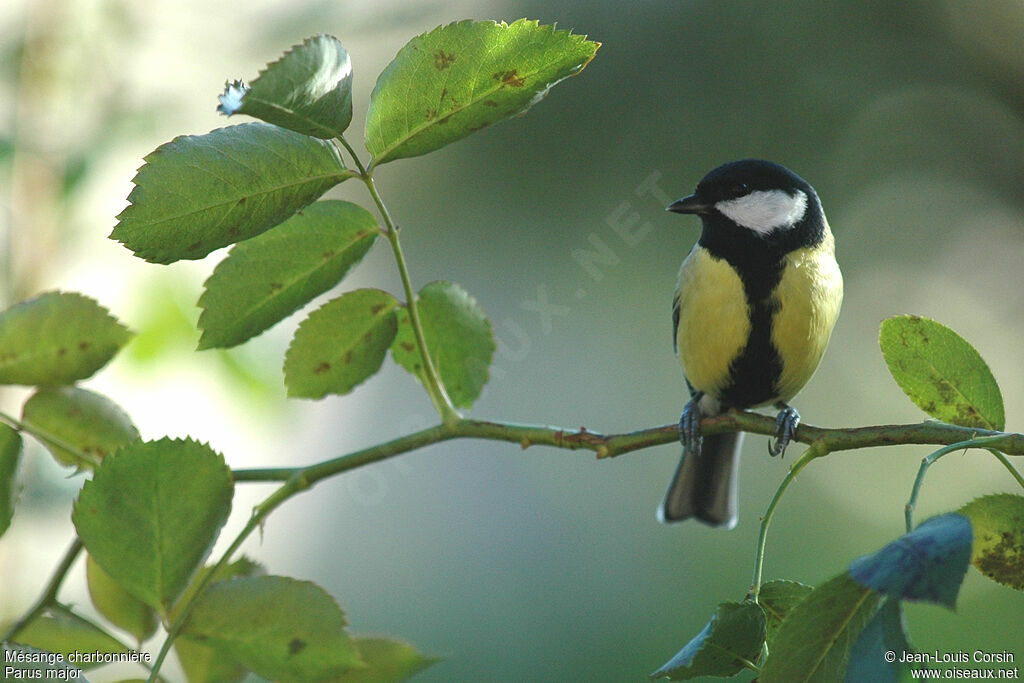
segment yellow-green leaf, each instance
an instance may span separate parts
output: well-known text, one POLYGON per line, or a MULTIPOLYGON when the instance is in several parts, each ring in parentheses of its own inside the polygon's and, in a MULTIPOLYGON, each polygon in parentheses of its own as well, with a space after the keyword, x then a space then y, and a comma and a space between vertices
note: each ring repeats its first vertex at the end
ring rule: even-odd
POLYGON ((234 489, 231 474, 222 456, 206 445, 190 440, 164 440, 133 443, 119 451, 96 468, 93 478, 85 483, 73 510, 72 519, 86 549, 110 577, 132 595, 165 615, 210 551, 229 513, 234 489))
POLYGON ((957 425, 1003 431, 1005 424, 1004 408, 1000 390, 989 368, 974 347, 952 330, 935 321, 915 316, 896 316, 883 321, 880 333, 880 346, 890 371, 897 383, 918 407, 934 418, 957 425))
POLYGON ((961 508, 960 512, 970 520, 974 535, 971 562, 981 572, 996 582, 1018 590, 1024 590, 1024 497, 1008 493, 988 495, 974 500, 961 508))
POLYGON ((18 304, 0 313, 0 384, 17 384, 34 386, 69 384, 89 377, 106 364, 131 337, 131 333, 94 300, 81 294, 69 292, 49 292, 18 304))
POLYGON ((4 534, 11 524, 17 499, 17 472, 23 447, 22 436, 10 426, 0 423, 0 537, 4 534))
POLYGON ((45 387, 38 390, 27 400, 22 409, 22 422, 47 436, 41 440, 60 463, 81 468, 91 468, 108 455, 139 438, 139 433, 129 417, 117 404, 104 396, 79 387, 45 387))
MULTIPOLYGON (((420 292, 417 300, 421 323, 432 361, 453 403, 459 407, 471 407, 479 396, 489 377, 489 368, 496 346, 490 322, 476 300, 455 283, 437 281, 426 285, 420 292)), ((422 381, 423 377, 422 362, 407 311, 404 307, 399 313, 399 328, 391 347, 394 360, 422 381)))
POLYGON ((366 123, 366 143, 376 165, 399 158, 421 155, 460 139, 481 128, 524 112, 543 97, 558 82, 581 71, 594 56, 600 44, 578 35, 530 20, 523 19, 510 24, 487 21, 463 21, 439 27, 415 38, 402 48, 379 77, 372 93, 366 123))
POLYGON ((331 596, 316 584, 278 576, 259 576, 214 583, 199 599, 182 633, 228 654, 247 668, 268 679, 292 681, 314 681, 338 676, 346 670, 364 665, 345 627, 344 615, 331 596))
POLYGON ((344 294, 319 308, 300 324, 286 353, 284 366, 285 380, 289 396, 318 399, 328 394, 345 394, 378 371, 395 335, 397 324, 395 309, 399 303, 389 293, 373 289, 362 289, 344 294))
POLYGON ((241 343, 271 327, 341 281, 350 268, 359 262, 372 246, 378 233, 377 222, 368 211, 352 203, 336 200, 323 200, 308 206, 274 229, 235 246, 206 282, 198 304, 203 310, 198 322, 202 332, 198 348, 230 347, 241 343))
POLYGON ((86 563, 86 572, 87 584, 91 600, 97 611, 113 624, 131 634, 139 642, 143 642, 155 633, 159 621, 154 610, 127 592, 100 567, 91 556, 87 554, 86 563))

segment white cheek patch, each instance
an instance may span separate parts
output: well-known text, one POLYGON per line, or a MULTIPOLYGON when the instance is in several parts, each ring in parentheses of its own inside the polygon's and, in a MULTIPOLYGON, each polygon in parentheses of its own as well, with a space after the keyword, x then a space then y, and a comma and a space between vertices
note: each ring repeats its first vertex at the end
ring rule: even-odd
POLYGON ((790 227, 803 218, 807 207, 807 195, 798 189, 793 196, 782 190, 758 190, 738 198, 718 202, 714 207, 737 224, 760 234, 767 234, 776 229, 790 227))

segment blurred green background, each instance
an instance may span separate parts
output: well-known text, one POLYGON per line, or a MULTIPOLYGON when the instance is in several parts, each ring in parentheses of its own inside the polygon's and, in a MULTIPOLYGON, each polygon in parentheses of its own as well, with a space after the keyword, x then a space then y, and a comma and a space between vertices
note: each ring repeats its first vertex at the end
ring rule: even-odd
MULTIPOLYGON (((234 467, 311 463, 405 433, 434 421, 421 388, 393 364, 351 396, 315 402, 285 401, 279 366, 296 319, 231 352, 193 352, 200 285, 221 255, 168 267, 145 265, 107 238, 143 156, 173 136, 228 125, 213 109, 225 79, 246 78, 310 34, 338 35, 354 59, 356 113, 351 139, 357 143, 372 82, 411 36, 458 18, 537 18, 604 43, 593 63, 522 118, 493 127, 431 155, 383 166, 377 182, 399 224, 416 287, 438 278, 456 281, 477 297, 494 324, 499 344, 490 382, 472 415, 615 432, 673 422, 687 397, 670 342, 669 308, 677 267, 699 233, 696 219, 664 214, 665 201, 687 194, 704 173, 723 161, 758 156, 786 164, 816 186, 833 227, 847 286, 843 312, 820 371, 795 402, 808 423, 843 427, 923 419, 891 380, 877 347, 878 324, 890 314, 934 316, 977 346, 1002 386, 1010 429, 1020 429, 1024 405, 1024 320, 1024 5, 1019 0, 900 2, 613 2, 251 1, 8 0, 0 9, 0 173, 4 305, 52 288, 76 289, 98 298, 140 335, 113 365, 87 384, 127 407, 146 438, 189 435, 214 444, 234 467), (572 253, 593 248, 602 241, 616 261, 585 269, 572 253), (641 237, 626 242, 614 228, 625 222, 641 237)), ((740 525, 733 532, 657 524, 653 515, 680 453, 672 445, 598 463, 590 454, 477 442, 446 443, 326 482, 283 507, 244 549, 274 572, 317 581, 339 600, 355 633, 397 636, 444 660, 416 680, 636 681, 660 665, 701 629, 719 601, 742 599, 750 582, 759 517, 795 453, 783 461, 767 458, 765 438, 746 439, 740 525)), ((817 584, 903 532, 903 507, 925 448, 890 448, 835 455, 808 468, 784 497, 769 538, 765 575, 817 584)), ((72 536, 68 508, 82 482, 35 452, 23 465, 23 505, 0 545, 0 621, 26 610, 72 536)), ((1007 650, 1024 659, 1024 597, 970 571, 955 613, 927 605, 908 608, 911 637, 924 651, 1007 650)), ((987 455, 975 452, 939 462, 925 481, 917 519, 956 508, 980 494, 1014 489, 1004 470, 987 455)), ((343 285, 399 289, 390 253, 381 244, 343 285)), ((268 487, 249 485, 237 493, 228 539, 268 487)), ((67 602, 86 603, 80 570, 62 594, 67 602)), ((331 195, 369 204, 360 187, 350 182, 331 195)), ((7 389, 1 407, 16 414, 25 393, 7 389)))

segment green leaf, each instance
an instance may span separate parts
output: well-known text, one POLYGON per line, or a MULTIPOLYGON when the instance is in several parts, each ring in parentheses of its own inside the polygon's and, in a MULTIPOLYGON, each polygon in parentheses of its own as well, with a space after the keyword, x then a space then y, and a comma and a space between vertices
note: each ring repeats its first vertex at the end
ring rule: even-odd
POLYGON ((733 676, 745 667, 741 660, 754 661, 759 657, 765 638, 765 617, 760 607, 752 603, 724 603, 719 605, 715 613, 702 631, 668 662, 650 675, 651 679, 666 677, 672 680, 687 680, 701 676, 713 676, 726 677, 733 676))
MULTIPOLYGON (((210 584, 240 577, 247 577, 262 576, 266 574, 266 569, 260 564, 242 555, 238 560, 220 567, 210 580, 210 584)), ((209 573, 214 570, 215 565, 209 565, 201 568, 194 576, 189 585, 176 602, 168 617, 171 622, 176 621, 182 608, 189 602, 209 573)))
POLYGON ((72 519, 86 548, 100 566, 129 593, 164 615, 185 588, 190 578, 209 553, 230 510, 233 487, 231 474, 222 456, 206 445, 194 441, 165 439, 151 442, 136 442, 120 450, 96 468, 93 479, 86 482, 74 506, 72 519))
POLYGON ((146 640, 155 633, 158 623, 155 611, 128 593, 97 564, 90 554, 86 557, 86 578, 91 601, 101 615, 116 626, 128 632, 140 643, 146 640))
MULTIPOLYGON (((437 281, 426 285, 418 295, 418 309, 425 338, 434 365, 453 403, 459 407, 471 407, 480 394, 489 377, 489 368, 496 346, 491 325, 477 301, 457 285, 449 282, 437 281)), ((423 381, 423 371, 421 359, 407 311, 403 308, 399 314, 399 328, 390 350, 396 362, 423 381)))
MULTIPOLYGON (((224 651, 182 635, 175 640, 174 646, 176 653, 189 681, 209 681, 224 682, 241 680, 246 675, 246 669, 224 651)), ((221 567, 211 579, 211 583, 239 577, 263 576, 266 572, 262 566, 246 557, 221 567)), ((189 586, 176 603, 168 618, 171 623, 176 621, 183 606, 189 602, 203 580, 215 567, 211 565, 203 568, 196 574, 189 586)))
POLYGON ((278 576, 249 577, 214 583, 197 602, 183 633, 229 654, 247 668, 264 677, 276 680, 319 680, 336 676, 349 669, 364 666, 353 642, 346 632, 344 615, 331 596, 316 584, 278 576))
POLYGON ((379 77, 372 93, 366 123, 366 145, 373 158, 371 167, 400 158, 421 155, 442 147, 486 126, 524 112, 541 99, 554 84, 581 71, 594 56, 600 44, 570 33, 523 19, 509 25, 504 23, 464 21, 443 26, 415 38, 402 48, 379 77))
POLYGON ((139 433, 129 417, 118 405, 106 397, 82 388, 73 387, 45 387, 38 390, 25 402, 22 411, 22 421, 28 426, 53 439, 43 439, 44 444, 61 464, 84 468, 90 468, 117 449, 139 439, 139 433), (68 449, 62 446, 72 446, 77 452, 68 449))
POLYGON ((897 316, 883 321, 880 334, 880 346, 890 371, 897 383, 918 407, 934 418, 964 427, 977 427, 1002 431, 1005 426, 1004 408, 1000 390, 989 368, 974 347, 952 330, 935 321, 915 316, 897 316))
POLYGON ((20 433, 6 424, 0 423, 0 537, 4 534, 12 522, 18 493, 17 478, 17 472, 23 447, 23 441, 20 433))
POLYGON ((206 645, 184 635, 180 635, 175 639, 174 646, 175 652, 188 681, 192 683, 230 683, 243 680, 248 673, 245 667, 222 651, 206 645))
POLYGON ((971 561, 980 572, 997 582, 1018 590, 1024 590, 1024 498, 1011 494, 995 494, 978 498, 962 507, 959 512, 970 520, 974 538, 971 561))
POLYGON ((860 683, 867 681, 874 683, 896 683, 912 680, 909 667, 906 662, 899 661, 902 655, 913 651, 906 634, 901 605, 897 600, 887 599, 861 632, 850 653, 850 659, 845 676, 846 683, 860 683), (897 657, 891 662, 887 660, 887 653, 894 653, 897 657))
MULTIPOLYGON (((101 629, 87 620, 73 613, 63 611, 59 611, 51 615, 43 615, 35 619, 14 635, 15 642, 45 651, 62 654, 66 658, 73 653, 129 653, 128 648, 101 629)), ((102 662, 80 661, 82 662, 68 662, 74 667, 85 670, 99 666, 102 662)))
POLYGON ((843 679, 853 645, 863 629, 873 616, 881 600, 881 596, 853 580, 848 574, 844 573, 815 588, 808 596, 793 608, 779 628, 759 678, 760 683, 798 683, 810 681, 829 683, 843 679))
POLYGON ((395 335, 397 324, 395 309, 399 304, 389 293, 373 289, 361 289, 341 295, 315 311, 300 324, 286 353, 284 366, 285 380, 289 396, 318 399, 328 394, 345 394, 378 371, 395 335))
POLYGON ((778 628, 790 611, 812 591, 813 587, 795 581, 783 580, 776 580, 764 584, 758 594, 758 602, 765 614, 766 619, 767 637, 769 644, 773 641, 778 628))
POLYGON ((118 223, 111 235, 140 257, 150 262, 169 263, 182 259, 199 259, 219 248, 247 239, 274 227, 337 184, 356 174, 346 169, 336 149, 330 143, 265 123, 249 123, 221 128, 204 135, 178 137, 149 154, 134 179, 135 186, 128 198, 130 204, 118 217, 118 223))
POLYGON ((961 514, 951 513, 928 519, 911 532, 890 543, 875 553, 858 558, 850 564, 849 575, 863 585, 898 600, 928 601, 953 608, 971 557, 972 531, 970 521, 961 514))
POLYGON ((436 663, 439 659, 421 654, 412 646, 404 642, 379 638, 356 638, 355 642, 359 653, 367 668, 347 671, 334 680, 338 683, 396 683, 407 680, 417 673, 436 663))
POLYGON ((199 304, 203 311, 199 319, 199 327, 203 329, 199 344, 200 349, 237 345, 266 330, 338 283, 345 275, 370 249, 379 233, 376 221, 365 209, 346 201, 326 200, 310 205, 272 230, 235 246, 206 282, 199 304))
POLYGON ((219 111, 229 116, 236 113, 245 114, 302 134, 327 139, 341 136, 352 120, 352 70, 349 56, 336 37, 321 34, 310 38, 286 52, 279 60, 268 65, 247 88, 237 81, 227 87, 224 95, 220 96, 219 111))
POLYGON ((130 338, 131 333, 94 300, 81 294, 66 292, 49 292, 11 307, 0 314, 0 384, 17 384, 34 386, 69 384, 89 377, 105 365, 130 338))

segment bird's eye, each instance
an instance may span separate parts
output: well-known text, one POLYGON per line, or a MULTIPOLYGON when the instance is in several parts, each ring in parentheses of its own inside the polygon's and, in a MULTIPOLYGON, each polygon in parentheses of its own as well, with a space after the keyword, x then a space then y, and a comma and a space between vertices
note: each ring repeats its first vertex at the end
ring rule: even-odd
POLYGON ((749 188, 748 184, 744 183, 738 183, 733 186, 730 190, 730 194, 735 197, 739 197, 744 195, 749 192, 749 188))

